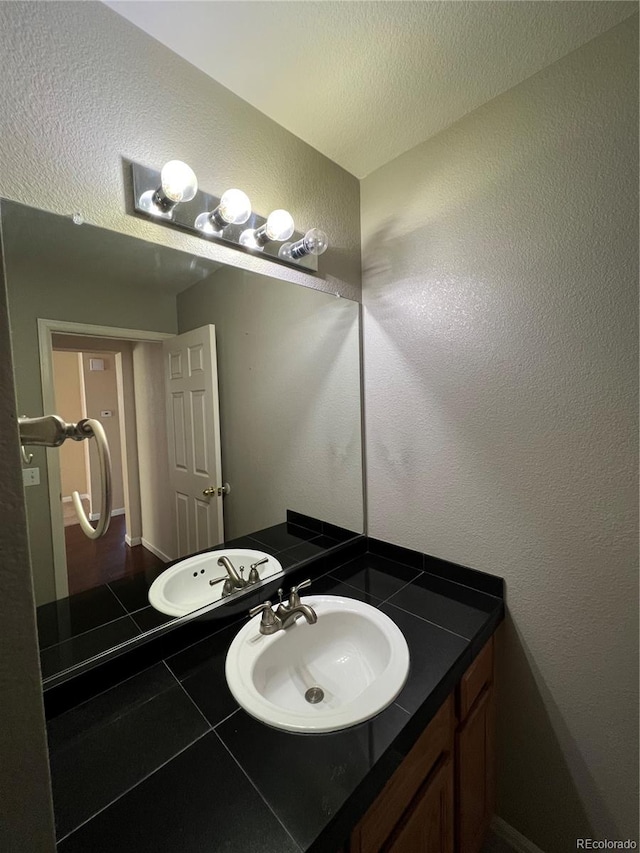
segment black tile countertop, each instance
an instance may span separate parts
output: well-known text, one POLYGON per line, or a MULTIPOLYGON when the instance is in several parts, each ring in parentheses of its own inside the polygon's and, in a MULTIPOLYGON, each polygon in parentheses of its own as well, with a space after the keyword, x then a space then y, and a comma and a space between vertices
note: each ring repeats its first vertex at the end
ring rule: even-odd
POLYGON ((309 594, 335 594, 357 598, 380 608, 400 626, 409 646, 411 660, 408 681, 394 703, 369 722, 333 734, 301 735, 272 729, 256 721, 237 706, 226 685, 224 667, 227 648, 243 622, 235 622, 49 721, 49 740, 59 853, 119 853, 123 851, 175 853, 335 851, 344 841, 502 619, 504 612, 501 579, 368 539, 369 551, 315 579, 309 594))

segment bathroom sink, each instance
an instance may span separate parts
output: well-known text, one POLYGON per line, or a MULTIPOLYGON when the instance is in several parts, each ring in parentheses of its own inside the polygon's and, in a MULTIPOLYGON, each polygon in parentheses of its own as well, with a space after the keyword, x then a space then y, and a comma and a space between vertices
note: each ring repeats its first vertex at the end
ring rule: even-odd
MULTIPOLYGON (((260 551, 247 549, 221 549, 187 558, 177 563, 158 576, 149 589, 148 598, 151 605, 157 610, 165 614, 176 617, 182 616, 221 599, 224 581, 228 576, 224 567, 218 564, 218 559, 222 556, 227 556, 237 571, 244 567, 244 579, 248 578, 250 566, 266 558, 267 562, 257 568, 261 580, 272 578, 283 572, 280 562, 272 556, 260 551)), ((257 588, 249 585, 248 590, 257 588)))
POLYGON ((226 657, 226 679, 231 692, 237 701, 250 715, 271 726, 289 731, 320 733, 343 729, 371 718, 393 702, 405 683, 409 667, 409 651, 403 634, 392 620, 376 608, 356 600, 328 595, 304 597, 301 602, 312 607, 317 615, 317 622, 310 625, 302 618, 289 627, 266 637, 259 632, 261 616, 257 615, 242 628, 233 640, 226 657))

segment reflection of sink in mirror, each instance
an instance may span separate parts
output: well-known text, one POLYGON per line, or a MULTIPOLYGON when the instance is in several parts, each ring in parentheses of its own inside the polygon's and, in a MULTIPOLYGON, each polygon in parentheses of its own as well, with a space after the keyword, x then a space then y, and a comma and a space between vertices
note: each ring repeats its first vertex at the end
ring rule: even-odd
POLYGON ((301 598, 301 603, 310 606, 317 614, 317 622, 308 625, 304 618, 270 635, 260 634, 261 614, 256 616, 240 630, 229 648, 226 661, 226 676, 229 687, 236 700, 249 714, 273 727, 296 732, 328 732, 346 728, 371 718, 388 706, 397 696, 405 683, 409 666, 409 650, 403 634, 391 619, 375 607, 353 599, 320 595, 301 598))
MULTIPOLYGON (((225 555, 243 580, 247 582, 252 566, 267 560, 256 568, 260 578, 257 583, 283 573, 282 565, 276 558, 260 551, 245 549, 228 549, 209 552, 188 558, 177 563, 165 571, 154 581, 149 590, 149 603, 157 610, 170 616, 179 617, 220 600, 223 596, 224 581, 229 577, 224 567, 217 562, 225 555)), ((248 584, 245 589, 249 591, 255 588, 256 584, 248 584)))

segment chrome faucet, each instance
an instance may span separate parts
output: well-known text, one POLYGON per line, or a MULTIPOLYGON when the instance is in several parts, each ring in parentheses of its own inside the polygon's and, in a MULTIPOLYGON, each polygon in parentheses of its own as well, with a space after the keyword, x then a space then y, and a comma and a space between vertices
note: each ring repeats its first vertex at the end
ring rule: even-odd
MULTIPOLYGON (((267 562, 270 558, 266 557, 250 565, 250 570, 249 577, 245 580, 243 576, 244 567, 240 567, 240 575, 236 570, 231 561, 226 555, 222 555, 217 561, 218 565, 222 566, 226 569, 228 577, 225 579, 222 591, 222 597, 226 597, 236 591, 259 582, 260 578, 257 567, 267 562)), ((211 586, 218 581, 214 580, 209 582, 211 586)))
POLYGON ((288 604, 280 603, 274 613, 271 601, 267 601, 251 609, 248 615, 253 616, 262 611, 262 616, 259 629, 261 634, 270 635, 281 630, 285 630, 293 624, 299 616, 304 616, 308 624, 315 624, 317 620, 317 615, 314 609, 308 605, 302 604, 298 593, 300 589, 305 588, 311 585, 311 579, 307 579, 296 586, 291 587, 288 604))

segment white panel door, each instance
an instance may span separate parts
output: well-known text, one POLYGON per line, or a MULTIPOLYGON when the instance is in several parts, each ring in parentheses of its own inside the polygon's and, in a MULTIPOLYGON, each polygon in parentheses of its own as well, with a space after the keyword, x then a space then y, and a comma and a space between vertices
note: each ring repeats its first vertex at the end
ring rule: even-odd
POLYGON ((217 369, 214 325, 208 325, 169 339, 163 343, 164 354, 167 424, 169 451, 170 488, 176 521, 178 556, 184 556, 220 543, 224 540, 222 498, 222 482, 217 369))

